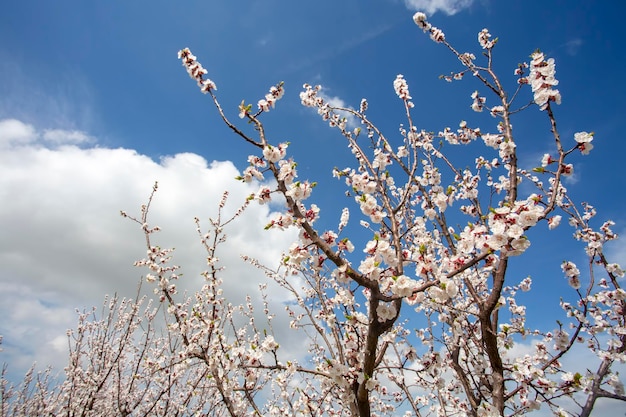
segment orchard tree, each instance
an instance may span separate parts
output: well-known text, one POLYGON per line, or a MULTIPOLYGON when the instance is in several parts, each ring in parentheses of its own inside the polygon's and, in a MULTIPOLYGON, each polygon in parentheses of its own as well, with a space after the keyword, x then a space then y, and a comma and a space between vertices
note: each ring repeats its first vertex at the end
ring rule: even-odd
POLYGON ((482 56, 456 50, 422 12, 412 17, 419 28, 457 57, 462 69, 443 78, 451 82, 472 76, 483 86, 469 95, 473 111, 489 113, 495 122, 484 130, 461 121, 457 129, 445 128, 436 133, 421 129, 414 120, 414 106, 406 78, 399 74, 392 83, 404 114, 399 133, 386 134, 367 116, 368 103, 364 98, 357 109, 333 106, 320 92, 321 87, 305 84, 299 98, 342 136, 354 157, 353 163, 332 172, 346 187, 346 205, 332 230, 319 227, 320 207, 308 202, 317 183, 298 177, 297 162, 288 155, 288 143, 275 142, 261 120, 284 94, 284 83, 275 84, 255 106, 242 101, 238 109, 240 121, 229 117, 220 105, 216 85, 189 49, 179 50, 179 58, 202 92, 208 94, 225 124, 253 150, 240 181, 259 183, 259 189, 232 215, 224 212, 227 193, 207 230, 196 218, 198 235, 207 252, 206 284, 190 297, 177 293, 178 266, 173 263, 172 250, 155 245, 153 237, 160 227, 151 225, 148 216, 157 185, 138 216, 121 214, 137 223, 145 235, 148 255, 136 264, 149 269, 145 279, 159 296, 155 306, 143 299, 107 301, 99 318, 95 312, 81 314, 78 328, 69 333, 70 357, 63 382, 56 384, 49 371, 29 374, 20 388, 2 384, 2 415, 289 416, 515 416, 542 409, 560 416, 589 416, 598 398, 626 401, 623 384, 613 366, 626 360, 626 293, 619 284, 624 271, 605 257, 603 244, 617 238, 611 221, 598 222, 592 205, 572 201, 563 182, 574 170, 572 160, 590 154, 594 134, 583 131, 561 138, 554 109, 561 102, 554 61, 537 50, 514 70, 515 89, 507 92, 493 65, 496 42, 486 28, 477 34, 482 56), (283 302, 293 335, 307 351, 295 358, 273 329, 277 312, 271 311, 267 284, 260 283, 260 303, 231 304, 222 293, 222 278, 226 276, 218 257, 228 226, 251 204, 271 204, 282 208, 266 229, 297 229, 298 236, 276 269, 244 257, 290 294, 283 302), (549 236, 532 244, 549 245, 550 230, 569 226, 586 251, 587 261, 582 269, 571 260, 563 260, 563 315, 555 318, 557 329, 534 329, 526 322, 526 308, 518 302, 518 293, 531 290, 531 277, 519 281, 510 271, 509 258, 526 256, 531 229, 544 229, 549 236), (553 148, 529 171, 518 164, 519 148, 528 142, 515 137, 512 120, 519 111, 540 111, 550 127, 553 148), (596 370, 564 368, 563 359, 582 348, 598 361, 596 370), (450 156, 454 147, 465 147, 462 167, 450 156), (533 100, 524 102, 524 91, 529 89, 533 100))

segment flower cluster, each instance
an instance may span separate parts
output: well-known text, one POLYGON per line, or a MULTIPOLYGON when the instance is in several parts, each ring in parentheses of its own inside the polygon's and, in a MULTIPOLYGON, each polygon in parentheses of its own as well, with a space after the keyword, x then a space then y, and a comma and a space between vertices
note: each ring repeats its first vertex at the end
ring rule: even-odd
POLYGON ((284 194, 289 197, 290 197, 296 201, 301 201, 306 199, 311 195, 312 190, 316 185, 316 183, 310 183, 307 181, 299 182, 301 181, 297 181, 290 184, 289 190, 284 194))
POLYGON ((561 103, 561 96, 558 90, 552 88, 558 84, 558 80, 555 79, 555 64, 553 58, 546 60, 543 53, 539 52, 535 52, 531 56, 529 80, 534 96, 534 100, 541 110, 545 110, 550 102, 561 103))
POLYGON ((395 79, 393 83, 394 89, 396 93, 401 100, 410 100, 411 98, 410 93, 409 95, 408 85, 402 74, 398 74, 395 79))
POLYGON ((422 12, 418 12, 413 15, 413 20, 417 26, 425 32, 429 32, 432 40, 438 43, 445 42, 445 35, 442 30, 438 28, 431 25, 427 20, 427 16, 422 12))
MULTIPOLYGON (((416 13, 412 20, 436 42, 445 44, 465 68, 443 79, 462 79, 464 74, 471 74, 495 95, 496 104, 486 109, 498 122, 492 134, 461 121, 457 130, 445 127, 437 135, 417 128, 411 114, 414 107, 405 76, 397 75, 392 84, 396 95, 405 103, 406 124, 400 125, 398 138, 388 137, 367 117, 368 102, 363 98, 358 109, 339 107, 319 93, 322 87, 305 84, 299 98, 304 106, 314 108, 324 121, 340 131, 355 158, 355 166, 333 170, 333 176, 345 180, 346 194, 357 207, 357 220, 371 234, 358 241, 341 235, 353 232, 350 209, 342 209, 336 230, 318 230, 319 206, 303 204, 317 183, 298 179, 296 162, 287 156, 288 143, 269 145, 259 115, 270 110, 283 94, 282 82, 258 102, 258 114, 250 115, 251 105, 240 104, 240 115, 255 121, 258 140, 227 124, 239 135, 262 150, 262 156, 251 156, 240 180, 250 181, 270 175, 277 185, 273 188, 263 182, 251 200, 265 204, 277 193, 286 203, 265 228, 297 228, 298 238, 285 253, 278 271, 252 262, 291 294, 292 300, 285 305, 291 329, 313 336, 307 341, 309 369, 289 358, 286 365, 277 360, 284 344, 255 328, 254 322, 227 338, 223 333, 208 334, 234 313, 220 298, 216 268, 206 273, 208 283, 195 305, 173 302, 167 286, 158 288, 169 302, 168 313, 178 318, 171 326, 187 338, 185 357, 202 357, 230 414, 263 413, 270 415, 340 415, 367 408, 372 416, 398 414, 395 402, 416 407, 407 414, 419 414, 421 406, 436 414, 498 416, 509 410, 517 416, 546 405, 559 414, 562 408, 553 401, 579 393, 594 401, 600 391, 623 395, 623 384, 611 369, 612 361, 624 359, 623 342, 626 293, 618 285, 623 268, 606 260, 602 245, 617 237, 608 221, 596 230, 590 224, 596 213, 592 206, 583 204, 581 210, 569 197, 560 177, 573 174, 573 165, 565 159, 576 149, 586 156, 592 148, 593 133, 579 132, 574 135, 575 146, 564 151, 559 134, 554 127, 554 150, 543 157, 542 166, 531 173, 519 167, 518 147, 528 142, 514 138, 511 119, 517 94, 507 94, 493 68, 491 50, 497 42, 485 28, 477 36, 488 62, 485 66, 478 65, 475 54, 455 52, 442 31, 428 23, 425 13, 416 13), (507 259, 524 254, 530 245, 531 230, 545 220, 548 229, 555 229, 565 217, 575 229, 574 238, 585 244, 592 271, 602 267, 608 278, 585 280, 575 263, 566 260, 561 266, 578 302, 561 301, 567 317, 553 332, 534 331, 526 321, 526 307, 515 297, 518 291, 530 291, 531 277, 511 286, 507 259), (584 342, 602 363, 596 375, 566 370, 559 359, 575 347, 575 342, 584 342), (494 155, 472 154, 473 167, 459 168, 446 151, 447 145, 468 145, 468 153, 481 146, 494 155), (413 308, 425 320, 415 331, 400 321, 403 308, 413 308), (532 338, 532 348, 524 355, 512 356, 521 338, 532 338), (211 347, 200 342, 215 338, 221 342, 216 358, 206 357, 211 347), (347 116, 360 122, 360 126, 348 128, 347 116), (268 399, 265 408, 256 407, 256 398, 268 399), (449 214, 459 202, 459 212, 449 214)), ((529 66, 521 63, 515 71, 520 88, 529 83, 540 111, 561 100, 553 60, 536 51, 529 66)), ((190 74, 207 93, 215 88, 202 79, 206 72, 186 49, 180 55, 190 74)), ((159 262, 169 263, 168 252, 157 251, 146 265, 162 273, 159 262)), ((482 112, 488 100, 476 91, 471 95, 473 111, 482 112)), ((210 268, 218 263, 212 250, 210 268)), ((545 114, 556 127, 551 110, 545 114)), ((252 305, 241 310, 252 316, 252 305)), ((265 303, 265 316, 273 317, 265 303)), ((215 247, 203 238, 205 247, 215 247)))
POLYGON ((264 111, 266 112, 270 110, 270 108, 274 108, 276 102, 283 97, 284 93, 284 83, 282 82, 277 85, 271 87, 269 93, 265 95, 265 98, 258 101, 258 107, 260 111, 264 111))
POLYGON ((263 149, 263 155, 266 160, 271 163, 275 163, 285 158, 286 154, 286 150, 288 146, 288 143, 282 143, 276 146, 266 145, 263 149))
POLYGON ((561 267, 564 273, 568 279, 569 284, 575 289, 579 289, 581 287, 580 278, 580 271, 574 263, 570 261, 566 261, 562 263, 561 267))
POLYGON ((478 91, 474 91, 474 93, 472 93, 471 97, 473 100, 472 107, 471 105, 472 110, 476 111, 477 112, 482 112, 484 105, 486 101, 486 98, 484 97, 479 96, 479 95, 478 91))
POLYGON ((583 155, 588 155, 591 150, 593 149, 593 145, 590 143, 593 139, 594 133, 583 132, 579 132, 574 134, 574 139, 578 144, 577 146, 583 155))
POLYGON ((378 203, 375 197, 370 194, 364 194, 354 199, 360 204, 360 208, 363 214, 369 216, 370 220, 375 223, 381 223, 383 219, 387 216, 387 214, 378 203))
POLYGON ((485 28, 478 33, 478 39, 480 46, 484 49, 492 49, 495 45, 497 41, 497 39, 493 40, 491 40, 491 35, 488 30, 485 28))
POLYGON ((191 78, 196 80, 198 85, 203 93, 207 93, 211 90, 216 90, 217 88, 215 84, 212 80, 202 78, 207 74, 207 70, 198 62, 196 56, 192 54, 188 47, 178 51, 178 57, 182 62, 188 73, 191 78))

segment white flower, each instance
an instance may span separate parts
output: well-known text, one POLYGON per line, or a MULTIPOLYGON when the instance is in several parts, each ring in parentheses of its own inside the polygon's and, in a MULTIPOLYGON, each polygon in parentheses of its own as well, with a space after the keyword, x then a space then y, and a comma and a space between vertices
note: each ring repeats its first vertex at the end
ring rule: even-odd
POLYGON ((259 190, 256 195, 258 200, 260 204, 264 204, 270 201, 271 201, 271 190, 268 186, 264 186, 259 189, 259 190))
POLYGON ((196 60, 196 56, 192 54, 188 47, 178 51, 178 58, 181 59, 183 65, 186 69, 190 77, 196 80, 198 85, 203 93, 207 93, 211 90, 216 90, 217 88, 214 82, 209 79, 205 79, 202 77, 209 72, 196 60))
POLYGON ((532 281, 530 277, 526 277, 519 285, 519 287, 522 291, 526 292, 530 290, 531 288, 532 281))
POLYGON ((269 111, 270 107, 270 105, 266 100, 262 99, 260 99, 257 104, 260 111, 269 111))
POLYGON ((508 236, 513 238, 515 239, 519 238, 523 235, 524 231, 524 229, 518 224, 513 224, 508 227, 507 234, 508 236))
POLYGON ((429 296, 433 298, 435 302, 442 303, 446 302, 449 298, 450 298, 448 293, 443 289, 439 287, 434 286, 429 288, 428 292, 429 296))
POLYGON ((457 243, 457 248, 460 252, 464 254, 468 254, 472 252, 474 248, 474 244, 473 237, 469 236, 467 236, 463 238, 457 243))
POLYGON ((272 351, 278 348, 279 344, 277 343, 272 335, 268 335, 263 342, 261 346, 263 350, 268 351, 272 351))
POLYGON ((618 276, 618 277, 622 277, 624 276, 624 272, 618 263, 611 263, 607 264, 606 268, 607 272, 612 273, 618 276))
POLYGON ((510 251, 509 254, 511 256, 515 256, 520 254, 524 252, 530 245, 530 241, 524 237, 520 237, 522 238, 514 239, 511 243, 512 248, 513 246, 514 251, 510 251))
POLYGON ((377 270, 378 268, 378 262, 374 259, 375 258, 371 256, 364 259, 366 260, 361 261, 360 265, 358 268, 359 272, 366 275, 371 273, 377 270))
POLYGON ((457 295, 459 290, 457 285, 455 281, 450 280, 446 280, 448 281, 445 281, 445 290, 447 295, 451 298, 457 295))
POLYGON ((379 210, 377 210, 370 214, 370 220, 374 223, 378 224, 382 222, 382 221, 387 215, 387 213, 386 212, 379 210))
POLYGON ((569 176, 573 175, 574 171, 574 169, 573 164, 565 164, 561 166, 563 176, 569 176))
POLYGON ((295 200, 300 201, 304 200, 309 197, 312 191, 313 186, 315 186, 315 183, 309 183, 308 181, 302 182, 298 181, 290 185, 290 189, 284 194, 290 197, 295 200))
POLYGON ((499 113, 500 114, 504 113, 505 108, 503 106, 499 105, 491 108, 490 113, 492 117, 496 117, 499 113))
POLYGON ((594 133, 583 132, 579 132, 574 134, 574 138, 576 142, 581 143, 588 143, 592 141, 593 139, 594 133))
POLYGON ((445 35, 443 31, 438 28, 434 27, 431 27, 430 31, 431 33, 430 38, 434 41, 438 43, 442 43, 445 39, 445 35))
POLYGON ((494 251, 499 250, 505 245, 507 244, 508 240, 506 235, 502 234, 494 234, 488 237, 486 244, 494 251))
POLYGON ((405 275, 399 275, 395 280, 391 287, 391 291, 396 295, 402 297, 408 297, 412 295, 415 288, 417 288, 417 281, 411 279, 405 275))
POLYGON ((558 215, 556 215, 548 219, 548 226, 550 230, 554 229, 555 228, 559 225, 562 218, 562 216, 558 215))
POLYGON ((516 146, 514 142, 511 140, 507 140, 509 141, 502 141, 498 146, 499 151, 499 155, 501 159, 507 160, 514 154, 516 146))
POLYGON ((289 263, 297 265, 304 261, 308 257, 308 253, 306 249, 301 247, 297 243, 293 243, 289 249, 289 260, 288 258, 289 263))
POLYGON ((383 322, 389 320, 394 319, 397 313, 395 305, 382 302, 376 307, 376 313, 378 317, 378 322, 383 322))
POLYGON ((278 175, 278 180, 284 181, 285 185, 289 185, 293 183, 293 182, 297 176, 296 164, 291 161, 281 160, 279 161, 280 169, 278 175))
POLYGON ((402 74, 398 74, 396 78, 393 83, 394 89, 399 98, 403 100, 410 100, 411 98, 410 93, 409 95, 408 85, 402 74))
POLYGON ((579 276, 580 272, 576 265, 572 262, 568 261, 566 261, 562 263, 561 267, 563 271, 567 277, 579 276))
POLYGON ((263 174, 257 169, 253 166, 248 166, 244 171, 242 176, 237 178, 245 182, 251 182, 254 177, 258 180, 263 180, 263 174))
POLYGON ((349 209, 347 208, 343 208, 342 213, 340 219, 339 229, 341 229, 345 227, 348 223, 349 219, 349 209))
POLYGON ((491 35, 486 28, 483 28, 478 34, 478 39, 479 43, 483 49, 489 49, 493 48, 496 42, 495 40, 490 40, 491 36, 491 35))
POLYGON ((416 25, 425 31, 430 29, 430 25, 427 21, 427 17, 425 13, 421 12, 418 12, 413 15, 413 19, 416 25))
POLYGON ((611 374, 608 379, 607 384, 613 387, 614 391, 616 395, 623 396, 625 392, 624 385, 619 379, 619 375, 612 373, 611 374))
POLYGON ((377 379, 371 378, 366 381, 365 386, 367 390, 371 391, 378 387, 380 385, 379 382, 380 381, 375 380, 377 379))
POLYGON ((524 228, 532 227, 533 226, 537 223, 538 219, 538 214, 536 211, 532 210, 527 210, 529 211, 522 211, 519 215, 517 220, 519 225, 524 228))
POLYGON ((281 82, 276 86, 272 86, 269 93, 265 95, 265 98, 258 101, 258 106, 259 110, 267 112, 270 108, 274 108, 276 101, 283 97, 284 92, 283 83, 281 82))
POLYGON ((338 242, 338 249, 340 250, 344 250, 351 253, 352 252, 354 251, 354 246, 351 241, 347 238, 345 238, 338 242))
POLYGON ((338 237, 336 233, 332 231, 326 231, 320 236, 322 240, 323 240, 328 244, 332 246, 336 245, 337 237, 338 237))
POLYGON ((477 112, 482 112, 486 98, 484 97, 480 97, 478 91, 474 91, 474 93, 472 93, 471 98, 474 100, 472 106, 471 105, 472 110, 476 111, 477 112))
POLYGON ((574 134, 574 138, 577 143, 578 141, 578 147, 583 155, 588 155, 593 148, 592 142, 594 133, 583 132, 579 132, 574 134))
POLYGON ((363 214, 368 215, 372 213, 378 207, 376 199, 370 194, 366 194, 356 198, 357 201, 360 205, 361 210, 363 214))
POLYGON ((580 150, 582 155, 588 155, 591 150, 592 150, 594 146, 590 143, 581 143, 577 146, 580 150))
POLYGON ((481 136, 483 140, 486 145, 495 149, 499 149, 500 143, 502 143, 502 136, 497 134, 490 134, 486 133, 481 136))
POLYGON ((542 167, 545 167, 552 163, 557 162, 547 153, 543 155, 541 162, 542 167))
POLYGON ((391 159, 389 155, 381 150, 382 149, 376 149, 374 152, 375 156, 372 165, 373 168, 377 168, 381 170, 383 170, 391 163, 391 159))
POLYGON ((282 143, 277 146, 266 145, 263 150, 263 154, 266 160, 270 162, 277 162, 285 157, 288 144, 282 143))
POLYGON ((568 282, 570 286, 574 289, 579 289, 581 286, 581 284, 578 276, 571 276, 573 277, 568 277, 568 282))
POLYGON ((558 105, 561 101, 561 96, 558 90, 551 87, 558 85, 558 81, 554 78, 555 68, 554 59, 545 60, 543 52, 536 52, 531 55, 532 59, 530 66, 529 80, 534 96, 534 100, 541 110, 545 110, 549 102, 553 101, 558 105))

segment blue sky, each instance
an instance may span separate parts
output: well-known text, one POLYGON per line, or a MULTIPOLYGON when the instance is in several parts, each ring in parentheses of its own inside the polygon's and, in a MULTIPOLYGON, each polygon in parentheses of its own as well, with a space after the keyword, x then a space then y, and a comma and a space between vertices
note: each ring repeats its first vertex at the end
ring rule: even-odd
MULTIPOLYGON (((617 231, 625 230, 623 157, 626 147, 623 137, 626 89, 623 73, 626 30, 622 21, 626 7, 622 2, 458 0, 355 0, 303 2, 276 0, 238 2, 222 1, 38 1, 30 2, 6 1, 0 5, 0 267, 3 358, 22 371, 33 359, 62 366, 65 328, 74 324, 73 310, 98 304, 105 293, 132 295, 142 271, 131 268, 132 262, 143 255, 141 233, 117 216, 120 208, 131 212, 145 200, 155 179, 163 184, 155 206, 155 218, 164 229, 163 243, 171 242, 192 277, 201 267, 192 218, 211 215, 224 188, 231 189, 233 205, 255 190, 232 181, 252 150, 225 129, 207 97, 202 95, 176 58, 177 50, 188 46, 208 70, 226 111, 235 118, 240 100, 256 103, 274 83, 285 81, 286 95, 264 119, 274 141, 290 141, 289 153, 299 162, 299 175, 321 183, 313 197, 332 214, 344 205, 336 199, 337 186, 329 170, 352 163, 340 137, 298 102, 302 83, 323 84, 325 93, 355 108, 364 96, 370 101, 370 116, 389 136, 398 130, 402 110, 391 85, 397 73, 405 74, 415 100, 417 125, 435 132, 464 120, 493 128, 489 115, 472 113, 470 94, 480 86, 470 79, 450 84, 437 78, 461 68, 447 49, 430 41, 410 20, 415 9, 430 11, 430 19, 458 49, 481 53, 475 35, 486 26, 500 41, 495 51, 496 69, 512 89, 516 85, 512 70, 538 48, 555 59, 563 102, 555 111, 564 138, 583 130, 596 132, 592 155, 576 160, 576 176, 567 186, 577 201, 588 201, 598 208, 600 221, 609 218, 617 221, 617 231)), ((520 277, 539 274, 535 288, 543 299, 557 304, 562 283, 559 247, 582 259, 582 248, 570 245, 569 229, 562 228, 548 247, 535 245, 528 264, 518 265, 520 277)), ((273 264, 294 235, 265 233, 261 230, 270 215, 268 207, 256 207, 233 229, 232 245, 273 264), (261 251, 259 239, 272 239, 261 251)), ((520 142, 534 144, 521 157, 529 166, 538 164, 550 141, 548 120, 534 109, 513 122, 520 142)), ((236 277, 240 267, 234 250, 223 255, 236 277)), ((617 261, 626 261, 625 245, 611 247, 617 261)), ((538 320, 545 311, 534 309, 528 314, 538 320)), ((328 216, 329 224, 335 224, 334 214, 328 216)), ((253 291, 254 281, 244 285, 253 291)))

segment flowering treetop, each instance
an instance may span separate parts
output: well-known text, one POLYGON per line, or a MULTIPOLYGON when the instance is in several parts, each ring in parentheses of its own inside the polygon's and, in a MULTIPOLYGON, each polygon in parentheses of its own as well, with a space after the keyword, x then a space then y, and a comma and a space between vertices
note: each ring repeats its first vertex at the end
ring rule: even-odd
MULTIPOLYGON (((70 393, 79 386, 83 397, 99 401, 98 390, 113 385, 118 406, 152 407, 144 415, 165 415, 175 409, 184 415, 355 416, 393 415, 440 416, 514 416, 547 407, 557 415, 589 415, 598 397, 626 400, 623 385, 613 367, 626 359, 626 293, 621 287, 622 268, 606 259, 603 244, 617 238, 609 220, 596 227, 594 206, 571 200, 562 178, 572 174, 576 155, 590 155, 594 134, 583 131, 564 139, 557 128, 554 107, 561 102, 554 60, 537 51, 513 70, 517 88, 509 93, 492 66, 497 40, 484 28, 476 37, 485 59, 454 49, 442 30, 432 25, 423 12, 412 17, 417 26, 458 58, 462 69, 443 79, 454 82, 469 74, 482 86, 469 94, 468 106, 476 112, 489 112, 490 129, 476 128, 461 120, 456 130, 446 127, 435 133, 419 128, 413 117, 415 108, 405 75, 389 81, 397 95, 402 122, 397 133, 386 135, 368 115, 368 102, 364 98, 357 109, 332 105, 320 92, 322 87, 305 84, 299 99, 342 135, 355 160, 332 174, 346 185, 346 204, 334 229, 322 229, 317 221, 323 208, 311 202, 317 182, 298 177, 297 164, 289 154, 289 143, 273 140, 261 120, 284 94, 284 83, 277 83, 255 106, 241 102, 237 115, 255 128, 250 135, 227 116, 218 99, 216 85, 188 48, 179 51, 179 59, 202 91, 210 97, 225 124, 255 150, 238 180, 259 183, 259 188, 231 218, 223 214, 225 196, 207 232, 196 218, 200 241, 207 251, 206 285, 189 298, 177 294, 178 267, 172 263, 172 250, 154 244, 151 237, 160 229, 150 225, 148 217, 152 195, 137 217, 122 213, 139 224, 146 238, 147 255, 136 264, 149 269, 146 280, 152 283, 166 311, 166 336, 147 335, 142 349, 107 355, 121 359, 109 366, 93 366, 84 374, 79 343, 67 372, 72 377, 61 389, 64 407, 71 408, 70 393), (281 207, 265 229, 297 228, 298 236, 275 269, 244 258, 289 292, 284 308, 291 328, 306 348, 306 354, 295 358, 273 331, 274 313, 268 309, 266 284, 260 284, 262 304, 231 305, 221 292, 223 272, 217 254, 228 224, 253 202, 281 207), (526 322, 526 310, 516 295, 532 290, 532 279, 515 280, 510 274, 509 259, 527 255, 531 229, 554 230, 565 219, 585 248, 588 262, 584 274, 572 259, 562 261, 564 289, 577 301, 561 301, 563 312, 556 329, 534 329, 526 322), (546 116, 552 137, 551 149, 531 171, 519 166, 519 149, 529 145, 515 136, 512 121, 517 112, 537 109, 546 116), (564 368, 562 359, 582 345, 598 359, 596 370, 564 368), (448 155, 451 147, 465 147, 467 160, 459 167, 448 155), (520 104, 523 89, 531 88, 532 100, 520 104), (514 354, 525 340, 531 342, 525 354, 514 354), (349 232, 356 223, 364 229, 363 235, 349 232), (360 127, 352 128, 346 114, 358 121, 360 127), (112 373, 116 383, 106 385, 112 373)), ((127 329, 137 328, 136 316, 119 313, 127 329)))
MULTIPOLYGON (((274 189, 264 186, 255 198, 264 204, 274 195, 281 195, 287 206, 268 227, 297 227, 302 231, 284 259, 284 272, 273 271, 271 275, 282 283, 291 274, 313 275, 319 281, 329 273, 323 292, 316 292, 327 325, 317 329, 322 337, 334 328, 343 329, 351 320, 340 318, 339 312, 348 308, 350 317, 359 317, 354 337, 347 333, 315 347, 334 358, 329 368, 341 370, 339 389, 346 391, 336 400, 360 415, 370 415, 371 407, 386 410, 380 399, 390 392, 386 384, 396 385, 414 412, 461 413, 484 415, 518 414, 537 408, 543 403, 564 414, 556 399, 579 391, 587 393, 587 402, 580 404, 581 415, 588 414, 596 398, 606 396, 624 399, 622 385, 609 370, 612 361, 624 361, 624 292, 616 279, 624 274, 619 265, 608 263, 602 251, 604 242, 616 239, 609 220, 596 232, 590 223, 596 212, 587 203, 580 208, 568 196, 562 177, 573 174, 573 164, 565 161, 575 150, 586 156, 592 148, 593 133, 578 132, 572 140, 563 141, 557 129, 552 106, 561 102, 554 60, 536 50, 529 62, 516 67, 517 90, 509 95, 491 65, 497 40, 484 28, 477 36, 488 63, 480 66, 474 54, 457 52, 448 42, 443 31, 429 23, 424 13, 414 14, 416 25, 455 54, 465 69, 444 79, 459 80, 468 72, 496 96, 496 105, 487 108, 487 99, 474 90, 471 108, 479 113, 485 109, 498 120, 495 131, 489 132, 460 123, 456 131, 446 128, 437 134, 418 129, 412 118, 413 102, 405 76, 398 74, 392 86, 403 104, 407 124, 400 129, 401 142, 384 135, 367 116, 368 101, 363 100, 358 110, 331 106, 320 94, 320 86, 305 85, 300 97, 304 106, 313 107, 330 126, 339 130, 355 157, 356 166, 335 170, 334 175, 345 181, 363 218, 360 223, 372 232, 372 238, 361 243, 363 258, 355 264, 349 253, 355 251, 358 243, 341 236, 351 214, 346 206, 337 230, 317 230, 314 225, 320 210, 315 204, 305 205, 315 183, 297 180, 296 163, 287 158, 286 144, 270 144, 259 118, 269 107, 269 96, 259 102, 257 114, 242 103, 239 116, 255 124, 260 136, 254 140, 241 132, 220 112, 225 122, 239 135, 263 150, 263 157, 249 157, 253 161, 242 181, 262 180, 267 172, 277 183, 274 189), (580 272, 572 261, 563 261, 562 269, 580 300, 576 306, 562 303, 570 324, 550 333, 527 328, 524 308, 515 301, 516 292, 530 290, 530 277, 517 284, 508 282, 508 258, 522 255, 531 244, 527 231, 544 223, 552 231, 565 215, 575 230, 575 238, 586 243, 590 265, 600 265, 608 276, 598 288, 592 267, 585 292, 581 290, 580 272), (518 167, 518 146, 511 123, 514 114, 529 104, 515 105, 521 89, 529 84, 536 107, 547 114, 554 140, 554 153, 546 154, 533 173, 518 167), (586 340, 590 349, 603 361, 597 375, 565 372, 559 360, 578 341, 586 340), (479 140, 497 152, 496 158, 476 154, 473 168, 458 168, 445 156, 445 147, 435 144, 438 138, 455 147, 479 140), (429 319, 427 326, 412 334, 400 320, 403 303, 429 319), (505 355, 521 337, 535 336, 534 355, 512 358, 505 355), (455 205, 467 219, 466 226, 453 226, 449 212, 455 205), (533 185, 535 192, 521 197, 519 188, 523 180, 533 185), (606 331, 620 341, 603 344, 596 336, 606 331), (344 113, 360 121, 361 128, 349 129, 344 113), (454 371, 447 375, 430 368, 435 364, 454 371), (615 392, 609 395, 603 384, 614 385, 615 392), (418 392, 433 392, 433 385, 437 395, 421 397, 418 392), (388 352, 391 342, 405 347, 388 352), (412 352, 408 362, 400 351, 412 352), (408 341, 417 336, 417 346, 408 341), (434 317, 441 327, 436 332, 434 317), (344 344, 354 338, 361 342, 344 344)), ((218 108, 217 97, 209 91, 218 108)))

